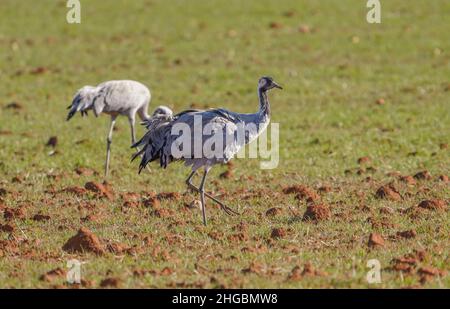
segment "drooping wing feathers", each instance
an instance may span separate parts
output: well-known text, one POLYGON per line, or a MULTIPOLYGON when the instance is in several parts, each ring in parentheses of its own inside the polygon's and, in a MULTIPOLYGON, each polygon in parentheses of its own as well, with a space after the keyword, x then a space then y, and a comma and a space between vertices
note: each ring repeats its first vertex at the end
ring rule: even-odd
MULTIPOLYGON (((234 136, 237 129, 236 124, 242 121, 238 114, 222 109, 213 109, 204 111, 194 109, 190 110, 186 110, 177 114, 172 117, 163 117, 165 116, 153 117, 144 123, 149 131, 136 143, 132 147, 139 148, 141 145, 143 148, 133 155, 133 160, 142 154, 142 158, 139 168, 140 171, 149 163, 159 158, 160 166, 164 168, 173 161, 178 160, 172 156, 171 149, 172 143, 179 137, 171 134, 172 127, 178 123, 186 123, 191 129, 192 141, 199 136, 193 136, 199 132, 194 132, 194 116, 198 115, 202 117, 202 128, 208 124, 212 125, 212 133, 206 137, 202 130, 202 136, 207 138, 214 134, 223 132, 225 141, 225 135, 233 136, 233 145, 224 145, 222 150, 223 152, 223 162, 229 160, 242 146, 235 141, 234 136)), ((197 160, 203 161, 210 159, 202 158, 194 158, 193 145, 191 145, 191 156, 188 158, 179 158, 184 160, 186 164, 203 164, 197 160)))

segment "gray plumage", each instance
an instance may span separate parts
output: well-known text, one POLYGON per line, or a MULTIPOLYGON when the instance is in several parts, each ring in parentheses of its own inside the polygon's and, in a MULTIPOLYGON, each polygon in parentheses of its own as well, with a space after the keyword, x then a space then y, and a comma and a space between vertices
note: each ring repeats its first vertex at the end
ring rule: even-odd
POLYGON ((215 198, 204 192, 204 185, 207 173, 213 165, 227 162, 246 144, 257 138, 270 122, 270 107, 267 95, 268 91, 273 88, 282 88, 269 77, 261 77, 258 83, 258 89, 259 109, 257 113, 249 114, 241 114, 222 109, 200 110, 187 110, 175 115, 159 115, 146 122, 148 130, 141 140, 134 144, 133 147, 144 147, 133 156, 133 160, 142 154, 142 159, 140 163, 139 172, 153 161, 158 160, 161 167, 166 168, 171 162, 180 160, 193 169, 186 182, 189 187, 200 192, 202 205, 203 221, 206 226, 206 220, 204 196, 211 198, 219 204, 225 212, 229 214, 236 213, 215 198), (177 142, 178 135, 172 135, 172 128, 178 124, 184 124, 190 128, 191 136, 191 153, 178 158, 173 152, 172 144, 177 142), (223 141, 231 140, 231 143, 223 143, 219 157, 205 152, 202 146, 202 156, 194 155, 194 139, 201 138, 203 143, 214 134, 223 134, 223 141), (198 169, 204 167, 204 172, 200 189, 191 184, 191 179, 198 169), (236 134, 239 125, 255 128, 248 131, 243 139, 238 139, 236 134), (201 116, 201 127, 199 128, 194 125, 196 116, 201 116), (204 134, 203 128, 208 125, 212 129, 211 134, 204 134))
POLYGON ((133 145, 136 141, 135 134, 135 118, 137 113, 143 122, 151 118, 147 112, 151 97, 149 89, 144 85, 136 81, 129 80, 106 81, 96 86, 85 86, 77 91, 73 99, 72 104, 68 107, 69 111, 67 118, 69 121, 78 111, 83 116, 87 115, 91 109, 96 117, 103 113, 111 116, 111 123, 109 132, 107 138, 107 152, 105 166, 105 176, 107 176, 109 171, 110 151, 111 147, 113 130, 117 116, 122 115, 127 116, 131 130, 131 140, 133 145))

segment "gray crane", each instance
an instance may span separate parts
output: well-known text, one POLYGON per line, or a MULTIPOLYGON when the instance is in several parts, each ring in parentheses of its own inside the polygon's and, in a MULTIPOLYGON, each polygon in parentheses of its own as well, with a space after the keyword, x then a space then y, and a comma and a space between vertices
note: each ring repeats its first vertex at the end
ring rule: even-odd
POLYGON ((198 110, 186 110, 175 115, 159 114, 145 122, 148 130, 140 140, 132 146, 138 149, 132 159, 142 156, 139 168, 139 173, 151 162, 159 159, 160 166, 164 168, 173 161, 184 161, 186 166, 191 166, 192 170, 185 182, 188 187, 200 193, 203 224, 207 224, 205 204, 205 196, 216 202, 229 215, 238 214, 204 190, 207 174, 213 165, 227 162, 246 144, 257 138, 270 122, 270 107, 268 99, 268 91, 273 88, 283 89, 270 77, 264 76, 259 79, 257 90, 259 102, 259 109, 257 113, 245 114, 237 113, 222 109, 198 110), (215 134, 223 134, 224 140, 231 135, 231 143, 224 144, 213 150, 215 155, 219 149, 221 156, 213 155, 203 148, 199 157, 190 146, 189 154, 185 152, 181 156, 175 152, 178 148, 177 140, 180 136, 172 132, 179 125, 188 127, 191 135, 191 143, 200 138, 203 146, 206 139, 210 138, 215 134), (203 167, 204 171, 199 187, 194 186, 191 181, 197 170, 203 167), (239 126, 254 128, 246 133, 243 139, 235 138, 239 126), (195 127, 196 118, 201 120, 201 130, 195 127), (206 134, 204 128, 209 125, 211 129, 210 134, 206 134), (140 145, 144 148, 139 150, 140 145))
POLYGON ((118 115, 124 115, 128 117, 129 122, 131 129, 131 136, 132 144, 136 143, 135 130, 135 118, 137 113, 143 122, 151 118, 147 112, 151 97, 149 89, 144 85, 136 81, 128 80, 115 80, 113 81, 107 81, 102 83, 97 86, 85 86, 78 90, 73 99, 72 104, 68 107, 69 111, 67 118, 69 120, 79 111, 83 117, 88 114, 88 110, 92 110, 96 117, 103 113, 107 114, 111 116, 111 122, 109 132, 107 136, 107 149, 105 165, 105 177, 108 176, 109 170, 110 155, 113 131, 116 119, 118 115))

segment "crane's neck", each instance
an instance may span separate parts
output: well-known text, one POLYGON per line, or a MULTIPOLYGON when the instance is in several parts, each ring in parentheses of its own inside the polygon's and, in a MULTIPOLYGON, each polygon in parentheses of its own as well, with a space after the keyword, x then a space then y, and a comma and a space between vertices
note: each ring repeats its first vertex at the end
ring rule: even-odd
POLYGON ((268 98, 267 91, 261 90, 263 89, 258 88, 259 109, 258 113, 260 117, 261 121, 268 121, 270 118, 270 106, 268 98))

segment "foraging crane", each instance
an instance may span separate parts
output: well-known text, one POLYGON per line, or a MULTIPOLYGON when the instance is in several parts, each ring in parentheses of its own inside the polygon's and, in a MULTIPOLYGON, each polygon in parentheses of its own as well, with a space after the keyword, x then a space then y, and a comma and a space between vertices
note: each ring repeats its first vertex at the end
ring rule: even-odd
POLYGON ((270 107, 268 99, 268 91, 273 88, 283 89, 272 78, 264 76, 259 79, 257 91, 259 102, 259 111, 251 114, 240 114, 223 109, 199 110, 187 110, 175 115, 162 115, 156 116, 146 122, 148 132, 136 143, 132 147, 144 146, 134 154, 133 160, 138 156, 143 155, 139 168, 139 174, 148 163, 159 159, 161 167, 166 168, 169 163, 179 160, 184 161, 186 166, 191 166, 192 170, 186 181, 188 187, 200 193, 203 223, 207 224, 205 204, 205 196, 216 202, 229 215, 237 213, 209 194, 204 191, 207 174, 213 165, 228 162, 237 153, 239 149, 258 137, 261 132, 266 128, 270 121, 270 107), (172 133, 184 126, 189 128, 190 140, 191 145, 201 141, 201 146, 205 146, 205 138, 211 138, 214 134, 223 135, 224 139, 231 137, 231 143, 220 145, 214 145, 214 150, 209 151, 202 147, 200 155, 196 154, 192 147, 187 147, 188 150, 181 155, 177 151, 179 136, 172 133), (199 188, 192 184, 191 179, 202 166, 204 171, 199 188), (254 128, 246 132, 244 139, 235 138, 238 133, 239 126, 254 128), (200 119, 201 125, 200 130, 196 125, 196 119, 200 119), (208 125, 211 129, 211 133, 206 135, 205 130, 208 125))
POLYGON ((131 136, 132 144, 136 143, 135 130, 135 116, 137 112, 143 122, 151 118, 147 112, 151 97, 149 89, 144 85, 136 81, 129 80, 106 81, 95 87, 93 86, 85 86, 77 91, 71 105, 67 108, 70 109, 67 118, 67 122, 74 116, 76 112, 80 112, 82 116, 88 115, 88 110, 92 110, 97 118, 102 112, 111 116, 111 122, 109 132, 107 138, 107 149, 105 165, 105 177, 108 176, 112 138, 113 131, 116 119, 118 115, 124 115, 128 117, 129 122, 131 129, 131 136))

